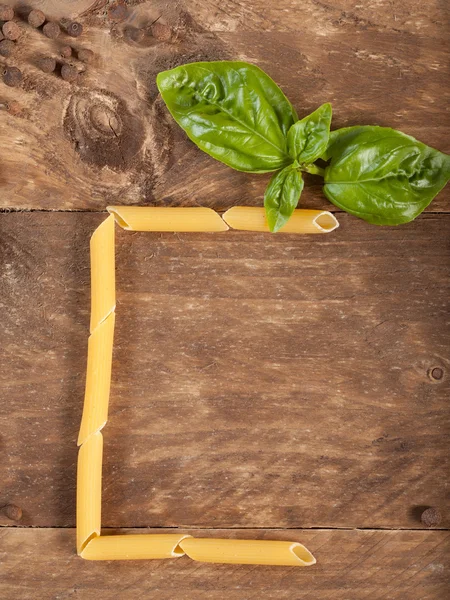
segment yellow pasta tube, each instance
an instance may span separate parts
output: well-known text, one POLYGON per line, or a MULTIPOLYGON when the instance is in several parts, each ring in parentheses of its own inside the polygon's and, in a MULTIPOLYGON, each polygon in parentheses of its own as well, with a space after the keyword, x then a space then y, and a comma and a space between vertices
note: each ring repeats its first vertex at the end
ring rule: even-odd
POLYGON ((286 566, 309 566, 315 564, 315 557, 302 545, 295 542, 259 540, 214 539, 204 538, 189 538, 180 542, 180 546, 189 557, 195 561, 215 563, 244 564, 286 566))
POLYGON ((88 542, 95 537, 100 535, 101 523, 101 488, 102 470, 103 438, 101 433, 97 432, 89 437, 79 450, 78 458, 77 479, 77 498, 76 521, 77 543, 77 552, 80 554, 88 542))
POLYGON ((162 559, 179 557, 184 555, 184 551, 179 546, 180 542, 191 536, 181 534, 129 534, 124 535, 113 535, 103 536, 93 539, 85 548, 81 555, 84 558, 88 560, 127 560, 150 559, 162 559))
POLYGON ((110 314, 114 311, 116 303, 115 292, 115 235, 114 228, 115 224, 114 217, 110 216, 96 229, 91 238, 90 246, 91 268, 91 317, 90 332, 94 331, 97 326, 110 314))
POLYGON ((228 230, 228 227, 221 217, 213 209, 202 207, 144 207, 122 206, 111 206, 106 208, 116 219, 118 224, 124 229, 134 231, 154 231, 177 232, 218 232, 228 230))
MULTIPOLYGON (((302 209, 298 209, 293 212, 291 219, 278 231, 284 233, 300 233, 307 234, 328 233, 339 227, 339 223, 333 214, 327 211, 302 209)), ((270 232, 266 219, 264 207, 251 207, 237 206, 230 209, 224 213, 223 218, 232 229, 253 231, 270 232)))
POLYGON ((89 339, 84 406, 78 440, 78 445, 82 445, 90 435, 102 429, 107 422, 110 391, 115 317, 115 312, 112 312, 93 332, 89 339))

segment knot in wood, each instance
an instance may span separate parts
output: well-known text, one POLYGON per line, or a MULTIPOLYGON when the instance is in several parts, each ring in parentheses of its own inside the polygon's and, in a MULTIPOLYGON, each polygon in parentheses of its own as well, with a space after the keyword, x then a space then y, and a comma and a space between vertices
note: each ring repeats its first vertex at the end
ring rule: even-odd
POLYGON ((129 112, 124 101, 111 92, 103 90, 90 90, 80 89, 72 97, 67 108, 64 120, 64 128, 67 135, 73 142, 81 158, 88 163, 102 167, 107 166, 115 170, 128 170, 135 162, 140 160, 140 149, 144 140, 144 126, 139 119, 129 112))
POLYGON ((90 117, 92 125, 97 131, 104 135, 111 137, 116 137, 121 134, 122 126, 120 116, 111 108, 103 104, 94 104, 90 110, 90 117))

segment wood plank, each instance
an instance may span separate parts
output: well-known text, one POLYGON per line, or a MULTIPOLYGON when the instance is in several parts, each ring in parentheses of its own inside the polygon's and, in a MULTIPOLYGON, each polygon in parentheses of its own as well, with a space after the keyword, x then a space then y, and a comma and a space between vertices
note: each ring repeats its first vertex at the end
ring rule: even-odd
POLYGON ((210 31, 296 31, 301 34, 306 30, 322 35, 341 29, 346 29, 350 34, 359 31, 373 30, 415 33, 419 30, 441 39, 446 39, 445 25, 450 17, 450 9, 447 3, 443 3, 438 0, 428 0, 426 4, 418 0, 393 0, 388 3, 375 0, 357 3, 352 0, 281 0, 269 3, 263 0, 185 0, 185 5, 192 17, 206 29, 210 31))
MULTIPOLYGON (((421 527, 417 506, 445 506, 447 495, 449 417, 448 404, 449 375, 447 318, 450 216, 428 216, 400 228, 376 228, 347 215, 341 215, 341 228, 329 236, 290 236, 229 232, 222 234, 135 234, 119 231, 117 243, 118 303, 110 419, 105 429, 104 526, 301 527, 421 527)), ((105 215, 85 213, 13 213, 0 215, 0 300, 3 311, 0 326, 0 370, 0 505, 11 501, 24 509, 23 525, 74 526, 75 444, 81 412, 89 315, 89 235, 105 215)), ((444 513, 443 528, 450 525, 449 515, 444 513)))
MULTIPOLYGON (((425 4, 419 0, 393 0, 388 4, 381 3, 377 0, 368 0, 364 3, 356 4, 350 0, 336 0, 331 3, 326 0, 279 0, 275 3, 268 3, 263 0, 188 0, 171 4, 164 0, 134 0, 125 4, 131 5, 126 21, 132 21, 138 16, 159 17, 161 21, 175 26, 179 20, 191 21, 199 28, 209 31, 302 31, 308 28, 322 35, 340 28, 347 28, 351 31, 358 30, 377 29, 407 33, 414 33, 419 29, 434 37, 445 39, 446 35, 443 25, 450 16, 450 10, 448 5, 437 0, 430 0, 425 4)), ((51 18, 88 18, 88 22, 103 26, 117 22, 114 17, 115 13, 109 14, 105 7, 109 0, 28 0, 25 5, 43 10, 51 18)), ((18 6, 17 0, 4 0, 3 3, 18 6)), ((109 4, 119 4, 121 0, 109 4)))
POLYGON ((0 531, 0 555, 2 559, 2 575, 0 582, 1 597, 22 600, 33 598, 38 590, 40 600, 62 600, 73 596, 80 600, 96 597, 100 600, 129 599, 153 597, 162 600, 222 599, 245 600, 263 597, 269 599, 338 600, 444 600, 450 592, 449 576, 450 532, 405 531, 273 530, 269 531, 253 530, 200 530, 188 532, 203 537, 255 538, 300 540, 317 556, 318 564, 309 568, 297 568, 212 565, 193 562, 187 557, 167 561, 91 562, 80 559, 74 553, 74 531, 69 529, 22 529, 6 528, 0 531))
MULTIPOLYGON (((157 96, 155 78, 158 71, 195 60, 239 59, 253 61, 273 76, 303 116, 325 101, 332 101, 335 114, 333 128, 355 124, 376 124, 394 126, 445 152, 449 152, 450 117, 441 108, 449 102, 448 36, 444 26, 449 7, 442 3, 399 2, 381 9, 378 2, 364 3, 350 10, 350 0, 342 0, 336 5, 310 0, 299 10, 297 1, 283 1, 267 12, 257 0, 251 3, 202 0, 167 8, 167 3, 144 2, 132 8, 128 20, 119 24, 110 20, 105 9, 84 18, 85 34, 73 43, 76 47, 92 47, 97 58, 80 79, 79 86, 68 84, 56 75, 44 75, 35 65, 40 54, 57 54, 63 42, 50 41, 38 32, 24 26, 24 34, 10 63, 24 70, 25 81, 21 89, 2 87, 0 105, 13 108, 3 113, 0 122, 0 143, 9 150, 2 158, 0 207, 101 210, 109 203, 207 205, 223 210, 237 203, 260 205, 269 175, 238 174, 199 151, 174 124, 157 96), (162 43, 147 35, 139 45, 127 38, 127 27, 144 27, 159 16, 182 34, 175 44, 162 43)), ((322 196, 320 178, 309 176, 302 198, 302 206, 335 208, 322 196)), ((427 210, 449 212, 449 192, 444 190, 427 210)), ((47 2, 51 10, 67 10, 67 3, 47 2)), ((82 10, 87 2, 77 2, 82 10)))

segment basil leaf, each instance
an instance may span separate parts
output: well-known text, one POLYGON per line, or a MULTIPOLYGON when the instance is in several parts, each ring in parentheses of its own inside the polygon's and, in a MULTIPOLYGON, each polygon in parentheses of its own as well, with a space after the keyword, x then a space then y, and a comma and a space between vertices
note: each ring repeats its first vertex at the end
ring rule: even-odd
POLYGON ((214 158, 239 171, 254 172, 271 172, 292 163, 287 148, 286 134, 297 118, 295 111, 280 89, 269 76, 256 66, 243 62, 221 61, 191 63, 157 74, 157 84, 162 97, 173 117, 197 146, 214 158))
POLYGON ((288 133, 288 148, 290 156, 301 164, 304 163, 311 163, 322 155, 326 149, 328 144, 332 114, 332 109, 331 104, 326 103, 308 116, 294 124, 290 129, 288 133))
POLYGON ((273 175, 265 192, 264 201, 266 216, 270 231, 276 232, 288 221, 297 205, 303 188, 304 183, 301 174, 294 165, 291 165, 273 175))
POLYGON ((395 225, 411 221, 426 208, 439 191, 443 188, 450 178, 450 157, 422 143, 407 135, 393 129, 373 126, 362 126, 342 129, 331 133, 329 146, 324 156, 332 161, 326 169, 324 191, 328 199, 338 207, 371 223, 381 225, 395 225))
POLYGON ((327 147, 326 149, 320 157, 318 157, 327 162, 331 157, 331 149, 334 145, 338 138, 343 139, 344 135, 348 132, 352 131, 356 134, 358 130, 364 129, 365 126, 352 126, 354 127, 349 127, 338 129, 339 130, 330 131, 327 147))

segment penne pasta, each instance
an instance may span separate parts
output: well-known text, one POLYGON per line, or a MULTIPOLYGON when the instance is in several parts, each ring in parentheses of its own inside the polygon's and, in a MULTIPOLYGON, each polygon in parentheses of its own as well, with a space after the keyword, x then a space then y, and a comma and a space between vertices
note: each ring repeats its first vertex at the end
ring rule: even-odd
POLYGON ((303 545, 293 542, 258 540, 215 539, 205 538, 194 538, 188 535, 178 534, 121 534, 98 537, 89 542, 80 555, 87 560, 129 560, 174 558, 185 554, 194 560, 202 562, 234 564, 248 564, 284 566, 310 566, 316 562, 313 556, 303 545))
POLYGON ((173 558, 183 556, 185 552, 179 547, 180 542, 191 536, 183 534, 121 534, 103 536, 93 539, 85 548, 81 555, 84 558, 88 560, 124 560, 157 559, 173 558))
POLYGON ((82 445, 87 440, 89 436, 103 428, 107 420, 110 391, 113 345, 115 318, 115 312, 112 312, 107 318, 98 325, 89 338, 88 345, 88 354, 84 406, 78 440, 78 445, 82 445))
POLYGON ((106 209, 116 218, 119 225, 126 230, 139 231, 192 232, 218 232, 228 230, 228 227, 219 214, 210 208, 200 207, 144 207, 122 206, 111 206, 106 209))
POLYGON ((309 566, 315 564, 316 560, 310 552, 302 545, 295 542, 259 540, 214 539, 206 538, 189 538, 181 541, 180 546, 191 559, 202 562, 237 564, 272 565, 279 566, 309 566))
MULTIPOLYGON (((84 406, 78 441, 79 447, 77 478, 77 553, 87 560, 119 560, 175 558, 185 554, 194 560, 215 563, 308 566, 316 562, 313 556, 304 546, 295 542, 256 540, 195 539, 186 534, 139 534, 100 536, 101 520, 101 492, 103 439, 101 431, 107 421, 110 389, 116 301, 115 296, 115 274, 114 227, 116 221, 122 228, 132 231, 206 231, 224 231, 231 227, 256 231, 267 231, 263 209, 242 207, 236 207, 226 212, 223 219, 213 210, 205 208, 121 207, 109 207, 110 216, 97 228, 91 239, 91 318, 84 406)), ((281 230, 299 233, 314 233, 331 231, 339 225, 333 215, 324 211, 296 210, 291 221, 281 230)))
MULTIPOLYGON (((296 209, 293 213, 288 222, 280 229, 278 233, 300 233, 307 234, 328 233, 339 227, 339 223, 332 213, 326 211, 302 209, 296 209)), ((263 207, 253 207, 235 206, 224 213, 223 218, 232 229, 265 232, 269 232, 269 228, 265 216, 265 211, 263 207)))
POLYGON ((91 238, 90 248, 91 266, 91 318, 90 331, 93 332, 98 325, 110 314, 115 310, 116 301, 115 294, 115 221, 113 216, 111 215, 96 229, 91 238))
POLYGON ((77 550, 78 554, 80 554, 88 542, 93 538, 100 535, 101 523, 101 488, 102 470, 103 438, 101 433, 97 432, 90 436, 87 440, 80 448, 78 456, 77 481, 77 499, 76 516, 77 550))

